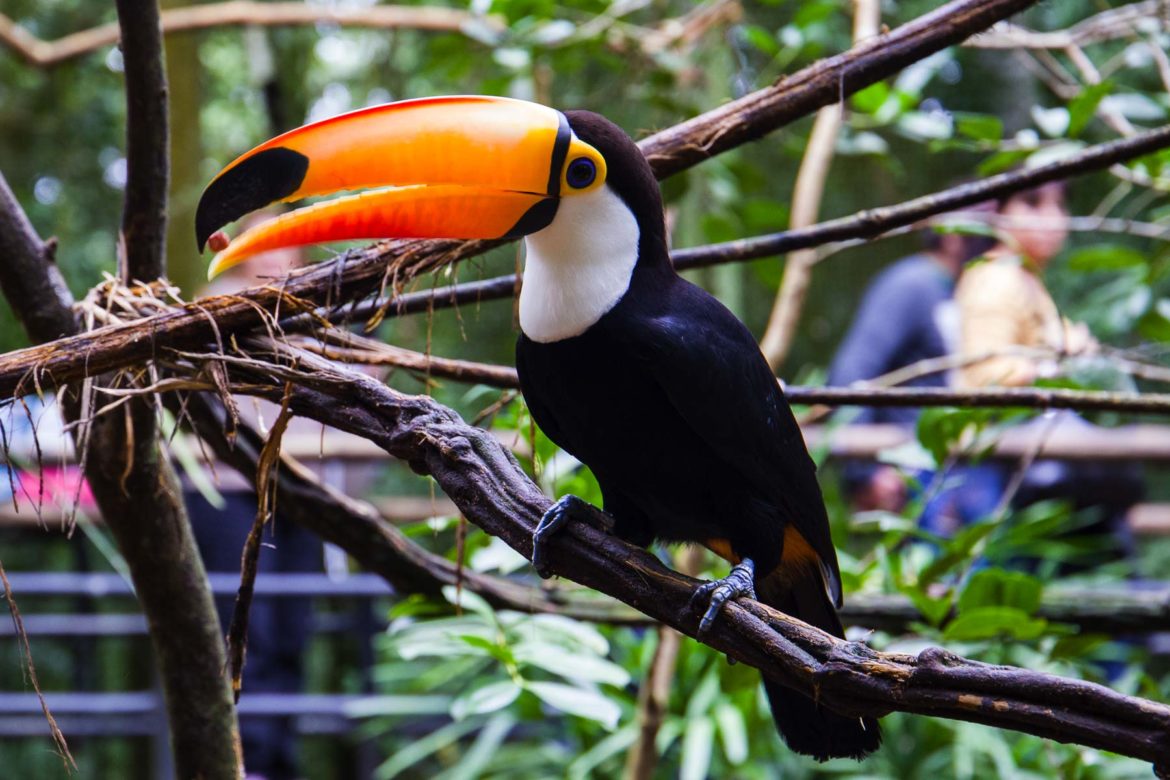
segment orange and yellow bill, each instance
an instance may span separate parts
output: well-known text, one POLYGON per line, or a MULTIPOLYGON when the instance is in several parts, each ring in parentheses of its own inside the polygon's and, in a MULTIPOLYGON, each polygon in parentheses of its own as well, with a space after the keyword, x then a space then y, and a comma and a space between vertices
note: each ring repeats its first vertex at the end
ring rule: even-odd
POLYGON ((567 157, 585 155, 605 166, 596 150, 573 137, 563 113, 539 104, 502 98, 470 96, 413 100, 360 110, 293 130, 256 147, 227 166, 206 188, 197 210, 196 229, 200 249, 223 226, 270 203, 347 190, 388 187, 296 210, 246 231, 215 257, 208 271, 211 277, 255 254, 270 249, 340 240, 400 237, 495 238, 526 234, 545 227, 555 214, 567 157))

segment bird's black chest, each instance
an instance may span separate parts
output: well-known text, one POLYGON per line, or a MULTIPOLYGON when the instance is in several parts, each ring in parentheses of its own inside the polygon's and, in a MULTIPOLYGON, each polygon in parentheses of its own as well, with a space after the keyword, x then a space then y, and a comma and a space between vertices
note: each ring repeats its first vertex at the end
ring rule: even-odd
POLYGON ((694 432, 668 399, 652 361, 631 344, 624 328, 595 327, 579 336, 553 343, 536 343, 521 335, 517 347, 517 366, 524 396, 538 425, 553 441, 591 468, 602 487, 606 509, 617 518, 619 535, 644 544, 652 537, 675 541, 701 541, 726 536, 726 517, 751 493, 740 474, 734 471, 694 432))

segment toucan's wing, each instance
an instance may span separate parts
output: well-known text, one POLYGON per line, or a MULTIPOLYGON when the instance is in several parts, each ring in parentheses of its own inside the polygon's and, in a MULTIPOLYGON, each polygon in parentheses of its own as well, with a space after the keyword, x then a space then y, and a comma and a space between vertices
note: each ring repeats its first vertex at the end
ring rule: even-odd
POLYGON ((707 292, 681 279, 663 292, 662 305, 650 316, 623 331, 636 341, 635 348, 666 396, 688 426, 722 459, 747 478, 760 497, 775 505, 783 520, 795 527, 819 557, 832 600, 840 603, 840 576, 824 504, 815 469, 798 426, 775 377, 749 330, 729 311, 707 292))

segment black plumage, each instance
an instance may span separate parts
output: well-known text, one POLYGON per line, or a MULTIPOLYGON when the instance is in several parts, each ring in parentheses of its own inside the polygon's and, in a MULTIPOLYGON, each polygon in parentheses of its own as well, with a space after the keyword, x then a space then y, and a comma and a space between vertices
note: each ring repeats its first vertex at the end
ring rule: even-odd
MULTIPOLYGON (((706 544, 734 563, 749 557, 755 564, 755 588, 762 601, 843 637, 835 609, 840 603, 840 579, 826 515, 813 463, 779 385, 748 329, 714 297, 678 276, 669 263, 659 188, 644 157, 624 132, 600 116, 585 112, 568 112, 570 127, 607 159, 607 185, 633 213, 639 226, 638 255, 627 291, 609 311, 579 335, 543 344, 521 334, 517 346, 517 366, 524 396, 537 423, 552 440, 590 467, 598 480, 617 535, 643 547, 655 539, 706 544)), ((880 744, 880 732, 874 720, 843 717, 825 710, 801 694, 767 680, 765 684, 778 727, 792 749, 820 758, 866 755, 880 744)))

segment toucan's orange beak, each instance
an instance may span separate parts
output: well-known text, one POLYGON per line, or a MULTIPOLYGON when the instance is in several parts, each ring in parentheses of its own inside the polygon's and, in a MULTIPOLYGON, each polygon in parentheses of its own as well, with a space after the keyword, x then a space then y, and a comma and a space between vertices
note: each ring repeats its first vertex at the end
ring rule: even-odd
POLYGON ((257 253, 278 248, 353 239, 404 238, 496 238, 520 236, 545 228, 554 218, 569 164, 584 158, 592 162, 597 175, 588 190, 605 180, 605 161, 594 148, 574 137, 563 113, 538 104, 502 98, 472 96, 410 100, 361 110, 292 130, 247 152, 224 169, 203 192, 196 214, 197 241, 201 251, 211 235, 230 222, 271 203, 348 190, 382 188, 304 207, 263 223, 240 235, 211 261, 209 278, 257 253))

